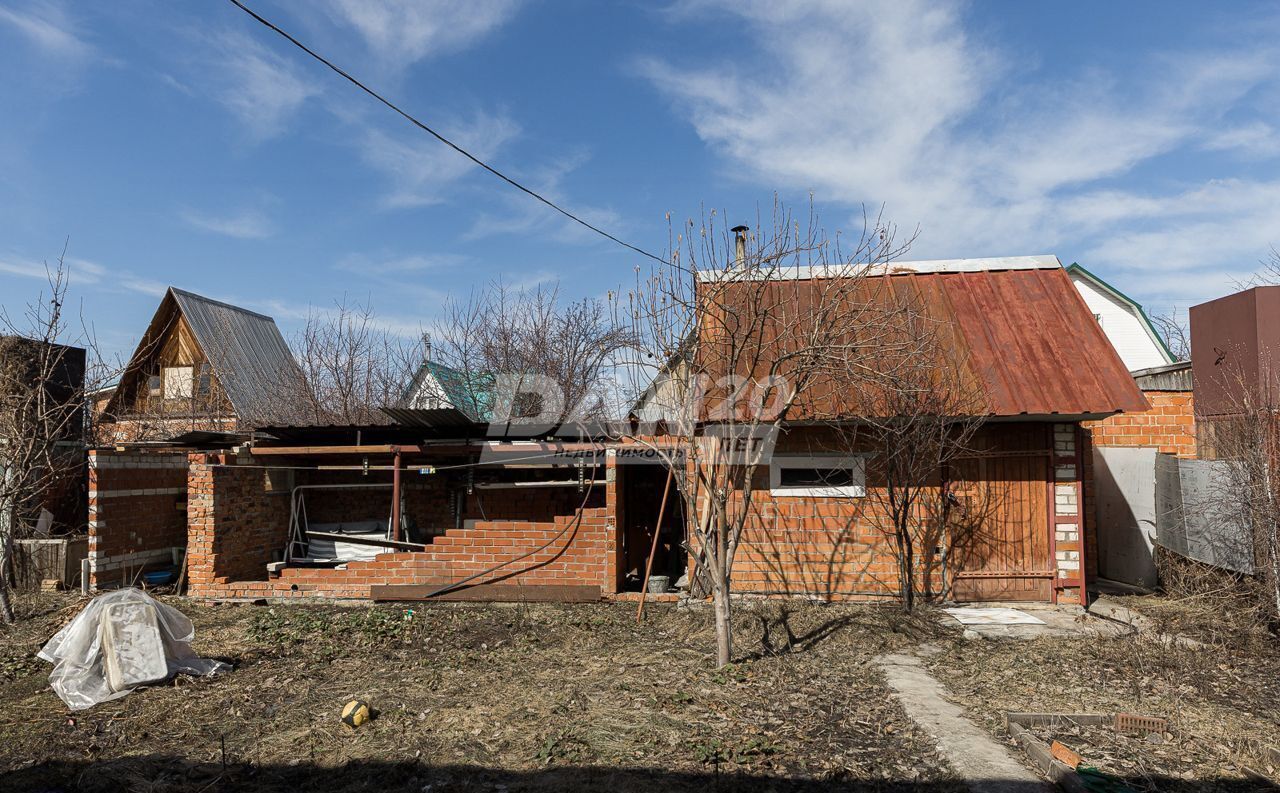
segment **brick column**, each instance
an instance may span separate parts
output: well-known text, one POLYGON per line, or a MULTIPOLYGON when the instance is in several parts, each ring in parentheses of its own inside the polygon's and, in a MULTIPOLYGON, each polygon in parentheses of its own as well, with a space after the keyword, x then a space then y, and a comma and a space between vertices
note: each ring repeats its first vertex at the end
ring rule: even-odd
POLYGON ((1055 584, 1059 602, 1083 604, 1084 580, 1082 531, 1082 498, 1080 458, 1080 445, 1075 424, 1058 423, 1053 425, 1054 449, 1053 463, 1054 471, 1054 538, 1056 579, 1055 584))

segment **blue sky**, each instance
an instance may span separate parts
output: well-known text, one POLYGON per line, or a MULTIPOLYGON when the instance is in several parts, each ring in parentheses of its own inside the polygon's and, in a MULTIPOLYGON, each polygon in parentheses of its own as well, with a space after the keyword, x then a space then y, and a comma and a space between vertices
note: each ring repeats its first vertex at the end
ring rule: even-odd
MULTIPOLYGON (((828 229, 858 228, 864 202, 919 236, 908 258, 953 258, 1047 253, 1084 264, 1157 311, 1224 295, 1280 242, 1280 16, 1271 4, 1143 3, 691 1, 677 3, 495 0, 254 2, 250 4, 497 166, 638 246, 661 251, 667 239, 666 212, 683 219, 705 205, 751 221, 776 191, 793 204, 813 195, 828 229)), ((39 290, 42 265, 69 239, 74 292, 105 350, 128 351, 168 283, 270 313, 290 332, 313 306, 324 308, 343 295, 371 300, 387 325, 411 333, 437 316, 444 296, 499 277, 518 285, 558 279, 569 296, 598 295, 631 279, 640 258, 563 221, 409 126, 224 2, 0 0, 0 304, 13 311, 39 290)))

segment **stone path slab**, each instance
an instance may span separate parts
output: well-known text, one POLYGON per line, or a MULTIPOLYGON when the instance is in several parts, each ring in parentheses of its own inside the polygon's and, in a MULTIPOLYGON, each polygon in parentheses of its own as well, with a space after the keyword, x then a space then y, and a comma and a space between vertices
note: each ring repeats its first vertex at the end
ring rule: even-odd
POLYGON ((1029 769, 1006 748, 966 718, 961 708, 945 699, 942 685, 930 675, 918 657, 904 654, 892 654, 878 657, 875 661, 885 675, 888 684, 910 718, 935 739, 940 750, 973 793, 1051 793, 1057 789, 1029 769))

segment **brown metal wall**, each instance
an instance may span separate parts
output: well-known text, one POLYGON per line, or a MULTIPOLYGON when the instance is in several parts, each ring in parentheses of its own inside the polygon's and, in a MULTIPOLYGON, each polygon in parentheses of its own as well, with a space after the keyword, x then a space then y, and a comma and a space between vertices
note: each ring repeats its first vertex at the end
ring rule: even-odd
POLYGON ((1254 288, 1192 307, 1190 311, 1192 352, 1196 413, 1200 416, 1211 417, 1238 412, 1244 393, 1266 400, 1277 401, 1277 377, 1280 373, 1280 285, 1254 288), (1270 393, 1260 390, 1265 383, 1270 387, 1270 393))

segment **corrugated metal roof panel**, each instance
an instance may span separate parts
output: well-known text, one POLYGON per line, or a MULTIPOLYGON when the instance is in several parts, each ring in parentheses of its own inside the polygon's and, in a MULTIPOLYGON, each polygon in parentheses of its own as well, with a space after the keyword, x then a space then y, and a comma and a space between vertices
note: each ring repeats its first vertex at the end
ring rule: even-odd
POLYGON ((934 315, 951 321, 961 330, 956 339, 984 386, 994 415, 1084 415, 1148 410, 1149 405, 1064 270, 1060 268, 897 275, 888 278, 912 280, 934 315))
POLYGON ((171 287, 170 291, 213 369, 218 381, 239 416, 260 420, 273 416, 284 401, 298 398, 298 392, 291 384, 302 384, 302 374, 274 320, 264 315, 171 287))
POLYGON ((417 408, 384 407, 380 410, 399 425, 435 429, 444 429, 477 428, 483 430, 486 424, 474 421, 464 412, 454 408, 421 409, 417 408))
MULTIPOLYGON (((991 416, 1079 416, 1148 410, 1149 405, 1062 267, 1029 267, 994 270, 967 269, 901 273, 865 279, 864 299, 889 301, 901 298, 918 301, 930 317, 948 323, 955 331, 947 334, 945 343, 954 347, 945 353, 979 383, 991 416)), ((857 396, 846 394, 814 394, 804 411, 815 417, 829 417, 832 410, 848 417, 858 416, 857 396)), ((788 280, 775 286, 789 305, 810 304, 820 288, 821 280, 788 280)))

